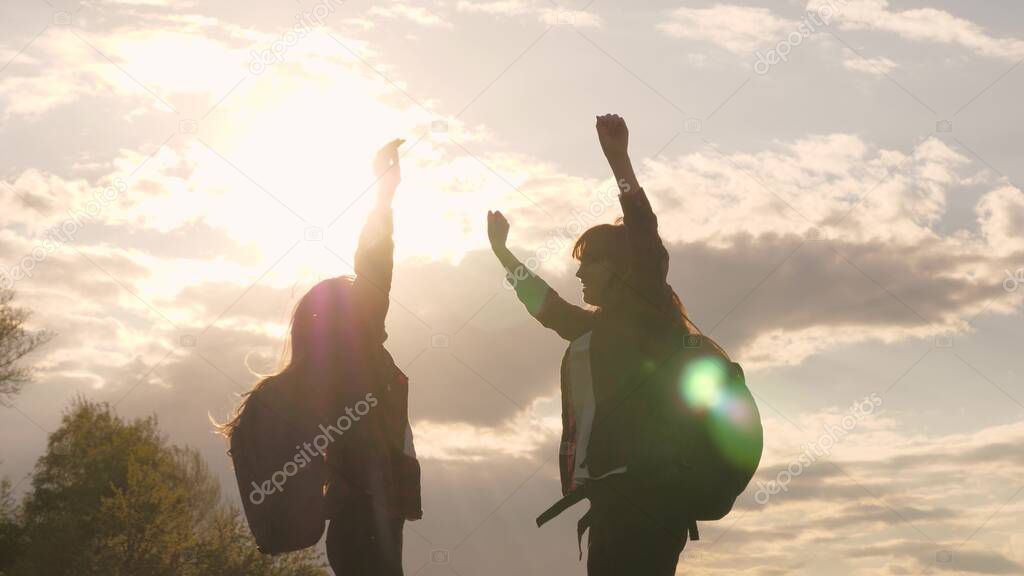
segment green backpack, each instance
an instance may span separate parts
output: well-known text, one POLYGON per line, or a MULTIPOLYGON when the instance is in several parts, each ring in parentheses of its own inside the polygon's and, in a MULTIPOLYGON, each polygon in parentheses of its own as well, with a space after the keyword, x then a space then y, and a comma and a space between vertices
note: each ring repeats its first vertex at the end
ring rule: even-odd
POLYGON ((721 519, 730 512, 737 498, 746 488, 758 467, 763 449, 763 430, 757 405, 746 384, 742 367, 731 360, 714 341, 703 335, 680 334, 669 341, 663 355, 666 360, 656 367, 638 390, 637 440, 630 469, 647 484, 667 497, 667 503, 691 520, 711 521, 721 519))

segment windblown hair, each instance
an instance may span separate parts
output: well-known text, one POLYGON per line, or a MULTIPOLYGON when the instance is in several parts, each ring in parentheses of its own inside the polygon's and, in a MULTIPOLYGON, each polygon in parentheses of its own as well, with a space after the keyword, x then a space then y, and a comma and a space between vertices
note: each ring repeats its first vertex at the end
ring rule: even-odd
POLYGON ((353 294, 354 279, 349 276, 339 276, 318 282, 297 303, 290 319, 289 336, 285 344, 279 371, 275 374, 265 376, 243 395, 240 403, 227 422, 221 423, 211 420, 217 432, 229 438, 241 421, 245 406, 252 398, 254 393, 273 379, 287 379, 286 388, 294 390, 297 400, 319 385, 327 385, 336 380, 355 342, 357 328, 353 294))
MULTIPOLYGON (((621 281, 629 273, 630 263, 629 241, 627 228, 623 225, 621 216, 612 224, 600 224, 593 226, 582 233, 576 241, 572 250, 572 257, 581 262, 588 261, 608 260, 611 264, 617 281, 621 281)), ((684 326, 689 334, 702 334, 699 328, 690 320, 685 307, 674 289, 668 287, 671 293, 672 305, 671 315, 673 320, 684 326)))

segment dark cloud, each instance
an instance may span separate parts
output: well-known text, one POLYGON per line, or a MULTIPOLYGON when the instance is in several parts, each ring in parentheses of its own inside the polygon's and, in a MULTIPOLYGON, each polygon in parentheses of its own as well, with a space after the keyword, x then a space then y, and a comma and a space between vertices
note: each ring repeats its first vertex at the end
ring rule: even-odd
POLYGON ((1024 566, 1001 553, 989 550, 965 549, 953 544, 913 541, 900 541, 867 546, 857 549, 852 549, 847 553, 850 557, 873 558, 907 558, 915 560, 921 569, 929 569, 944 572, 963 572, 977 574, 1019 574, 1024 572, 1024 566))
POLYGON ((730 239, 728 248, 716 248, 703 243, 670 245, 670 281, 689 309, 692 319, 729 349, 741 349, 759 335, 775 330, 790 332, 816 327, 842 329, 845 325, 880 329, 922 327, 931 323, 940 326, 954 319, 964 319, 966 311, 981 306, 993 297, 1003 295, 1000 276, 969 281, 957 273, 965 263, 958 255, 938 251, 927 245, 896 246, 879 243, 853 244, 835 240, 819 239, 805 240, 799 236, 767 234, 759 236, 739 235, 730 239))
POLYGON ((847 505, 838 510, 834 511, 834 516, 812 520, 807 526, 834 531, 839 531, 865 525, 893 526, 903 524, 907 522, 939 520, 951 520, 956 518, 960 515, 959 511, 944 507, 939 507, 927 509, 903 506, 890 508, 886 506, 868 503, 852 505, 847 505))

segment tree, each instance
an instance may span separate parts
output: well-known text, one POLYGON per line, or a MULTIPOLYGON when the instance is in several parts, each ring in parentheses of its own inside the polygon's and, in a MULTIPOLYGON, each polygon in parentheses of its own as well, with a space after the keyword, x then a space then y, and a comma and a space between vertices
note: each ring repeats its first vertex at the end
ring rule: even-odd
POLYGON ((19 545, 8 573, 0 562, 0 574, 22 575, 199 576, 209 574, 247 576, 323 576, 327 574, 311 552, 269 558, 258 552, 238 511, 223 503, 217 482, 196 450, 169 445, 159 432, 155 417, 125 422, 106 405, 78 399, 64 416, 61 427, 50 436, 46 452, 37 462, 29 490, 18 512, 0 517, 0 548, 12 541, 19 545), (11 537, 3 537, 6 517, 12 518, 11 537))
POLYGON ((14 297, 14 292, 8 289, 0 289, 0 405, 8 405, 11 400, 31 377, 31 370, 18 364, 22 358, 49 340, 52 335, 46 331, 32 332, 25 329, 25 323, 31 314, 28 310, 12 306, 11 303, 14 297))
POLYGON ((24 531, 12 491, 10 480, 4 479, 0 481, 0 576, 7 574, 17 553, 24 544, 24 531))

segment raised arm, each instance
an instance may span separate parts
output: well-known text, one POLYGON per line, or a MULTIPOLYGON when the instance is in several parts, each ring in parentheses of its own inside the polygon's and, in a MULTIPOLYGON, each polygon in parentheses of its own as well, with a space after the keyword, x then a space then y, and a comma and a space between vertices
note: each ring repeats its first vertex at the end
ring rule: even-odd
POLYGON ((536 275, 507 248, 507 238, 509 230, 509 222, 499 211, 488 211, 488 234, 493 252, 506 271, 509 284, 515 289, 517 296, 531 314, 544 326, 556 332, 563 338, 570 341, 575 339, 590 330, 593 322, 593 312, 570 304, 563 299, 542 279, 536 275))
POLYGON ((397 149, 405 140, 397 139, 381 148, 374 161, 374 171, 377 178, 377 192, 376 203, 360 235, 354 263, 356 277, 354 287, 359 303, 358 313, 362 316, 364 329, 368 331, 368 337, 377 342, 384 342, 387 337, 384 326, 389 304, 389 295, 392 279, 394 245, 392 236, 393 232, 392 201, 401 177, 401 173, 397 149))
POLYGON ((628 154, 628 129, 624 120, 619 115, 605 115, 597 118, 596 126, 600 143, 618 184, 620 192, 619 198, 623 213, 623 221, 628 233, 631 257, 631 268, 628 283, 643 298, 658 307, 665 304, 665 298, 671 298, 671 293, 667 286, 668 254, 658 233, 657 218, 652 209, 644 191, 638 182, 628 154))

